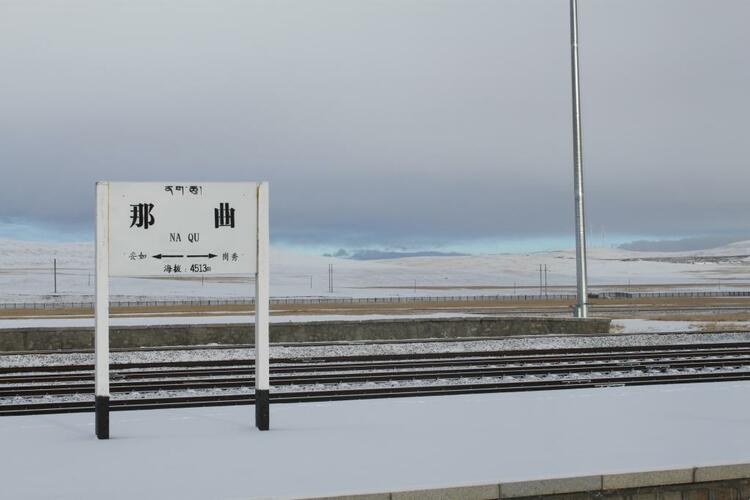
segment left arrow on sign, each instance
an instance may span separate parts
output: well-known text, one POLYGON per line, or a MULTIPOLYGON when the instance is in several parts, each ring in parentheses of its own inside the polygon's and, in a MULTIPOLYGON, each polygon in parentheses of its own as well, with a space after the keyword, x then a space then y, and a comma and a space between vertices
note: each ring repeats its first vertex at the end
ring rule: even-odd
POLYGON ((181 258, 184 256, 182 255, 174 255, 160 254, 156 254, 158 255, 153 255, 152 257, 157 259, 168 258, 181 258))

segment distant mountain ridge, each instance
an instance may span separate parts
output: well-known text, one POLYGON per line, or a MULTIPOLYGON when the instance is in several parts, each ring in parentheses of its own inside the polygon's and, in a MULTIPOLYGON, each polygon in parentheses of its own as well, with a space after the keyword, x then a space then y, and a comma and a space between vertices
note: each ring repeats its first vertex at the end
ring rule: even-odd
POLYGON ((626 250, 652 252, 677 252, 700 251, 715 249, 733 245, 747 243, 747 241, 733 237, 705 237, 685 238, 674 240, 639 240, 619 245, 619 248, 626 250))
POLYGON ((332 254, 327 253, 322 256, 327 257, 332 257, 345 258, 353 260, 382 260, 415 257, 445 257, 466 256, 470 254, 455 252, 425 251, 414 251, 410 252, 398 251, 387 251, 372 249, 362 249, 349 252, 343 248, 332 254))

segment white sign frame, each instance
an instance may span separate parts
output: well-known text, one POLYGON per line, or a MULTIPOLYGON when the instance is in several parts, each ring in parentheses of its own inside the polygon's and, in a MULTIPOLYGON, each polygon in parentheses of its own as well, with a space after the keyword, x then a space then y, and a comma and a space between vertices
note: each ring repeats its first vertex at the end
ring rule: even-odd
MULTIPOLYGON (((110 221, 110 188, 114 183, 101 181, 96 183, 96 234, 95 257, 96 263, 95 342, 95 432, 98 439, 110 439, 109 413, 110 409, 109 364, 109 294, 111 226, 110 221)), ((268 430, 270 421, 269 395, 270 385, 269 313, 270 309, 269 220, 269 186, 267 182, 256 182, 255 187, 255 246, 254 250, 256 287, 255 302, 255 407, 256 427, 260 430, 268 430)))

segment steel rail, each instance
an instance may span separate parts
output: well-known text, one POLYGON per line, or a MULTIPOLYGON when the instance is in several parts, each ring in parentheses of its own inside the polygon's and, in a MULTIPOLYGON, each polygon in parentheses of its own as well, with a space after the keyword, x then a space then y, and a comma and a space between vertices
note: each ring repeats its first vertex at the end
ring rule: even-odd
MULTIPOLYGON (((404 363, 400 366, 384 368, 379 365, 360 365, 355 373, 350 369, 338 369, 335 374, 317 372, 306 367, 293 367, 283 375, 277 375, 272 378, 274 386, 380 382, 389 381, 477 378, 536 375, 541 376, 621 371, 684 369, 704 369, 716 367, 740 367, 750 365, 750 355, 722 357, 713 356, 709 357, 683 356, 677 358, 673 356, 651 359, 641 357, 607 362, 551 364, 547 362, 530 364, 463 361, 442 369, 417 369, 424 366, 404 363)), ((201 371, 197 373, 189 372, 150 372, 147 377, 142 373, 131 373, 137 379, 148 378, 152 380, 123 381, 126 377, 121 377, 111 383, 111 391, 116 392, 154 392, 158 391, 235 388, 248 387, 254 383, 253 371, 249 368, 220 370, 215 373, 201 371)), ((93 387, 90 376, 74 379, 77 383, 49 385, 49 382, 64 382, 60 380, 41 380, 48 385, 40 385, 33 376, 19 377, 6 377, 0 380, 0 397, 28 397, 50 395, 69 395, 90 393, 93 387)))
MULTIPOLYGON (((272 365, 270 372, 277 375, 308 371, 329 372, 336 371, 417 368, 435 368, 449 366, 477 366, 511 364, 558 363, 607 362, 635 360, 653 357, 683 357, 730 356, 736 357, 750 355, 750 344, 736 343, 732 344, 716 344, 700 349, 677 345, 678 349, 665 349, 660 345, 656 350, 646 347, 627 347, 609 349, 591 348, 564 350, 546 350, 530 355, 533 351, 501 351, 442 353, 433 353, 361 356, 324 357, 303 359, 284 359, 272 365), (623 352, 612 351, 621 348, 623 352)), ((216 360, 210 361, 118 364, 112 375, 112 381, 140 378, 238 375, 253 370, 252 360, 216 360)), ((0 384, 40 382, 61 382, 91 379, 92 365, 64 365, 37 367, 7 367, 0 370, 0 384)))
MULTIPOLYGON (((319 391, 310 392, 271 392, 271 400, 272 404, 406 397, 452 395, 529 391, 615 387, 663 384, 673 384, 742 381, 750 380, 750 371, 740 373, 717 373, 654 375, 631 377, 605 377, 594 380, 509 382, 468 384, 464 385, 398 387, 382 387, 370 389, 319 391)), ((113 399, 110 406, 113 411, 218 406, 254 404, 254 395, 232 394, 234 395, 222 395, 123 400, 113 399)), ((92 402, 81 402, 30 403, 0 406, 0 416, 85 412, 93 411, 94 406, 92 402)))
MULTIPOLYGON (((610 366, 621 366, 625 363, 648 363, 655 362, 651 358, 660 357, 659 363, 665 360, 684 363, 692 362, 697 363, 705 362, 707 357, 718 358, 721 363, 741 363, 750 360, 750 348, 741 350, 675 351, 663 351, 659 352, 547 357, 454 358, 441 360, 378 362, 311 364, 304 363, 274 367, 273 372, 278 376, 310 372, 378 371, 412 369, 420 368, 504 366, 515 368, 519 366, 530 369, 536 366, 547 367, 554 363, 566 367, 607 366, 602 363, 615 363, 610 366)), ((253 373, 253 367, 238 363, 228 367, 205 367, 176 370, 121 371, 113 373, 112 380, 115 382, 127 380, 161 378, 239 376, 253 373)), ((45 374, 0 375, 0 384, 13 384, 43 382, 87 381, 91 379, 90 370, 61 375, 45 374)))

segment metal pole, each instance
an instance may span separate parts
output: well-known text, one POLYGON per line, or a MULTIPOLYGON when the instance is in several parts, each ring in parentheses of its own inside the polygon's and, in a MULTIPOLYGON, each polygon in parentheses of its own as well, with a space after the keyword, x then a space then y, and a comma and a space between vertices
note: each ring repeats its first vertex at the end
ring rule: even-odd
POLYGON ((540 264, 539 267, 539 293, 540 299, 543 295, 543 281, 542 268, 542 264, 540 264))
POLYGON ((95 308, 95 432, 98 439, 109 439, 109 400, 110 396, 109 377, 109 236, 109 183, 97 182, 96 187, 96 232, 95 261, 96 265, 95 284, 95 293, 96 297, 95 308))
POLYGON ((576 264, 577 298, 574 316, 578 318, 587 318, 587 277, 586 254, 586 242, 584 212, 584 199, 581 124, 580 89, 579 78, 578 37, 578 0, 570 0, 571 65, 572 91, 573 142, 574 156, 575 223, 576 241, 576 264))
POLYGON ((270 396, 270 378, 269 365, 270 361, 269 330, 270 283, 269 278, 270 267, 269 262, 269 187, 267 182, 257 183, 257 209, 256 242, 257 246, 256 257, 255 329, 255 415, 256 427, 261 431, 269 430, 270 416, 269 400, 270 396))
POLYGON ((53 265, 54 285, 54 293, 57 294, 57 276, 56 263, 56 259, 57 258, 53 259, 53 265))

